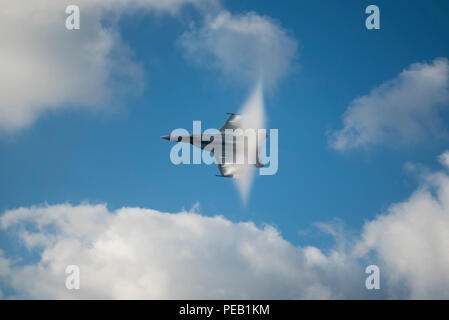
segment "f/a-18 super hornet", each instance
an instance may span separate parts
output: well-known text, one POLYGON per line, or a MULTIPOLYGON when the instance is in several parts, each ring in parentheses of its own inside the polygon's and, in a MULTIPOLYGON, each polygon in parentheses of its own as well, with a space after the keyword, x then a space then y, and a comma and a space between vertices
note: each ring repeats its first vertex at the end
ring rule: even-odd
POLYGON ((220 173, 219 177, 239 178, 243 175, 246 168, 253 165, 257 168, 261 168, 265 166, 259 161, 260 146, 267 136, 264 129, 261 134, 260 128, 251 128, 248 124, 250 121, 240 114, 232 113, 227 113, 229 116, 221 128, 215 133, 207 133, 183 135, 173 135, 163 136, 160 138, 170 141, 189 143, 203 150, 213 153, 216 162, 220 173))

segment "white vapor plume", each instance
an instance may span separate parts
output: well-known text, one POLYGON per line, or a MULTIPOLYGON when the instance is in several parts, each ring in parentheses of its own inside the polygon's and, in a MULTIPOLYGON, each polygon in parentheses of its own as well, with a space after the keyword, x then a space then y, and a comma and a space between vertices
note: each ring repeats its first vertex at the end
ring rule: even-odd
MULTIPOLYGON (((240 112, 242 116, 242 130, 252 129, 256 130, 265 128, 265 114, 263 96, 262 83, 260 80, 256 85, 251 94, 243 106, 240 112)), ((239 176, 235 181, 240 193, 243 202, 246 203, 250 190, 254 176, 254 168, 253 164, 244 164, 239 176)), ((254 154, 260 149, 256 141, 248 141, 247 148, 249 154, 254 154)))

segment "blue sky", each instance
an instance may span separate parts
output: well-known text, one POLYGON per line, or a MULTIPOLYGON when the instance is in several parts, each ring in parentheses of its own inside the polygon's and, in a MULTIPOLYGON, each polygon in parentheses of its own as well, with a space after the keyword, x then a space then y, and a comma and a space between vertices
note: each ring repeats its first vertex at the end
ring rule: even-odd
MULTIPOLYGON (((279 172, 273 176, 257 176, 247 204, 243 205, 232 180, 216 178, 217 167, 203 165, 175 166, 170 162, 169 153, 172 145, 159 138, 177 128, 192 130, 192 120, 201 120, 204 129, 222 126, 228 112, 238 111, 251 90, 251 86, 210 66, 197 65, 188 57, 178 40, 193 21, 200 25, 198 11, 190 7, 180 11, 176 16, 147 12, 127 12, 119 16, 117 29, 124 44, 132 51, 130 58, 142 69, 143 90, 119 96, 106 108, 92 111, 72 105, 68 108, 44 112, 30 126, 0 135, 0 211, 42 204, 79 203, 106 203, 110 211, 123 207, 138 207, 173 213, 193 207, 198 201, 201 214, 210 216, 221 215, 234 222, 252 221, 260 227, 267 223, 276 227, 285 239, 294 245, 316 245, 327 251, 333 240, 313 226, 316 222, 341 220, 348 230, 359 230, 364 223, 387 211, 391 204, 406 200, 419 186, 419 177, 404 169, 407 163, 420 164, 434 171, 439 168, 437 157, 447 149, 448 139, 429 137, 420 142, 405 144, 393 141, 344 150, 335 150, 329 145, 328 132, 342 129, 342 115, 355 98, 369 94, 372 89, 397 76, 412 64, 421 62, 430 63, 437 57, 449 57, 448 22, 449 3, 445 1, 376 1, 381 13, 381 30, 366 30, 365 25, 367 1, 282 1, 227 1, 222 4, 231 14, 243 14, 251 11, 275 19, 291 38, 296 40, 298 49, 291 69, 274 87, 265 91, 265 104, 269 128, 279 128, 279 172)), ((10 257, 20 250, 6 230, 0 230, 0 247, 10 257)), ((440 120, 445 128, 449 118, 443 110, 440 120)))

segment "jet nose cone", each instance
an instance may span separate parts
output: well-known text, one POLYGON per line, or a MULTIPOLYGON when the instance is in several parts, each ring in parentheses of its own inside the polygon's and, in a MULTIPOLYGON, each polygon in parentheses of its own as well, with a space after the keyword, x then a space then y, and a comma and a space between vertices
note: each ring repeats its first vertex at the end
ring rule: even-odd
POLYGON ((170 141, 170 136, 168 135, 164 136, 161 136, 161 138, 166 140, 170 141))

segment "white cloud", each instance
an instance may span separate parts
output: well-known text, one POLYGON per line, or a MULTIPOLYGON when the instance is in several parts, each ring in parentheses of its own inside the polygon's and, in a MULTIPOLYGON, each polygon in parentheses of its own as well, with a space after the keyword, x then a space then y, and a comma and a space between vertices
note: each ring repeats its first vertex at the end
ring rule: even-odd
POLYGON ((385 213, 366 223, 358 238, 351 238, 331 226, 320 224, 320 228, 325 229, 336 237, 338 243, 333 250, 324 251, 312 246, 296 247, 284 239, 275 228, 268 226, 260 228, 251 223, 234 223, 221 216, 207 217, 194 212, 171 214, 143 208, 123 208, 111 213, 105 205, 82 204, 77 206, 68 204, 39 206, 6 211, 0 218, 0 225, 16 242, 20 242, 40 257, 37 262, 15 263, 21 258, 0 253, 0 282, 13 289, 18 297, 45 298, 313 298, 449 298, 449 292, 449 190, 449 167, 443 162, 445 169, 439 172, 426 173, 420 187, 409 199, 391 206, 385 213), (366 290, 364 268, 371 263, 379 265, 381 272, 381 291, 377 293, 366 290), (65 288, 65 266, 76 263, 81 269, 81 291, 70 291, 65 288))
POLYGON ((447 268, 449 261, 449 186, 448 164, 444 163, 445 171, 425 174, 423 184, 407 201, 392 205, 386 214, 378 216, 374 221, 366 223, 362 234, 362 238, 355 248, 357 254, 362 255, 371 250, 381 259, 383 266, 383 274, 387 278, 391 288, 391 295, 396 296, 400 295, 404 288, 408 291, 409 297, 414 299, 425 298, 449 298, 449 275, 447 268))
POLYGON ((207 217, 191 212, 171 214, 140 208, 123 208, 112 213, 103 205, 85 205, 73 206, 65 204, 60 205, 24 208, 8 211, 1 217, 1 227, 12 232, 32 250, 41 250, 39 263, 30 265, 9 267, 4 258, 2 277, 17 291, 18 296, 38 298, 315 298, 327 298, 339 296, 339 290, 332 277, 326 277, 323 270, 331 268, 337 273, 344 265, 344 257, 337 253, 327 257, 316 248, 296 248, 282 238, 274 227, 257 228, 253 223, 234 223, 222 217, 207 217), (81 272, 81 291, 70 291, 65 288, 65 267, 70 264, 79 265, 81 272), (45 240, 29 241, 28 232, 42 235, 45 240), (25 224, 32 224, 32 231, 25 231, 25 224))
POLYGON ((440 163, 444 166, 449 167, 449 151, 446 151, 440 155, 439 158, 438 157, 440 163))
POLYGON ((73 3, 67 0, 63 1, 44 0, 34 1, 19 0, 15 1, 0 0, 0 36, 2 40, 0 54, 0 130, 12 132, 29 126, 43 113, 53 110, 70 107, 98 108, 111 104, 117 96, 117 92, 141 90, 143 86, 141 67, 130 59, 129 49, 123 42, 113 23, 108 26, 101 23, 102 19, 106 19, 110 16, 117 16, 125 10, 139 9, 148 10, 152 12, 174 14, 185 4, 193 4, 200 7, 215 0, 117 0, 113 1, 85 0, 76 1, 80 9, 81 30, 69 31, 65 29, 66 6, 73 3))
POLYGON ((180 44, 186 49, 189 57, 200 64, 211 65, 218 68, 226 74, 247 82, 251 85, 259 79, 262 79, 265 86, 274 86, 280 78, 291 70, 293 61, 296 55, 297 47, 296 40, 289 35, 287 31, 280 26, 278 22, 267 16, 261 16, 253 12, 233 15, 226 11, 221 11, 218 15, 206 18, 203 26, 199 28, 194 27, 179 39, 180 44))
POLYGON ((402 144, 407 143, 415 143, 429 136, 438 137, 447 134, 441 125, 440 114, 441 110, 449 106, 449 68, 448 59, 439 58, 430 63, 416 63, 400 73, 395 79, 388 81, 371 91, 369 95, 363 96, 353 100, 343 116, 343 129, 332 133, 329 138, 330 145, 336 149, 341 150, 368 145, 384 143, 402 144))
POLYGON ((202 28, 185 33, 180 40, 189 53, 198 61, 203 59, 217 64, 224 71, 253 82, 262 76, 265 84, 271 86, 290 69, 296 50, 296 42, 273 19, 253 13, 242 15, 232 15, 221 9, 220 0, 117 0, 113 1, 81 0, 77 2, 81 11, 81 30, 69 31, 65 29, 66 7, 73 3, 67 0, 61 1, 43 0, 31 2, 23 0, 11 1, 1 0, 0 25, 0 35, 2 42, 0 53, 0 130, 13 132, 29 126, 44 113, 70 107, 81 107, 87 109, 97 109, 113 103, 118 93, 134 90, 138 91, 143 88, 142 68, 132 60, 129 48, 123 42, 114 24, 101 24, 104 19, 112 21, 124 11, 145 10, 156 13, 176 15, 184 5, 193 5, 198 9, 206 21, 202 28), (211 61, 205 56, 214 56, 211 61))

